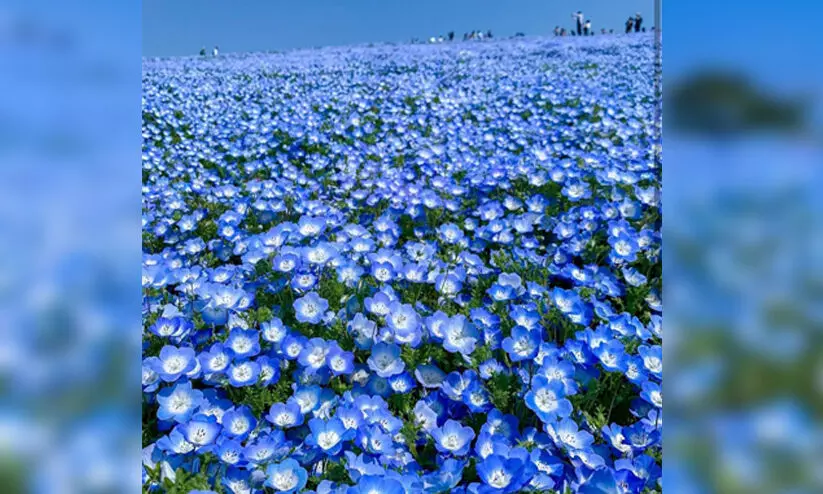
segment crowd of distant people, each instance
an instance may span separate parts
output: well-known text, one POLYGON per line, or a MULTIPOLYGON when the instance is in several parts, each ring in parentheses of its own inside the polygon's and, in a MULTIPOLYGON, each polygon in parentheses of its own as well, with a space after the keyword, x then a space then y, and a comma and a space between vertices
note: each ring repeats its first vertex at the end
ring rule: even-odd
MULTIPOLYGON (((464 33, 462 39, 463 41, 493 39, 493 34, 490 29, 486 31, 476 30, 470 32, 464 33)), ((441 43, 454 41, 456 36, 454 30, 444 35, 432 36, 426 41, 429 43, 441 43)), ((415 38, 416 39, 412 39, 412 43, 418 43, 421 41, 415 38)))
MULTIPOLYGON (((592 27, 591 19, 586 19, 581 11, 577 11, 571 15, 574 21, 574 26, 567 30, 559 26, 554 27, 554 36, 590 36, 596 34, 592 27)), ((625 34, 633 32, 646 32, 646 27, 642 27, 643 19, 642 14, 638 12, 633 16, 628 17, 625 23, 625 34)), ((601 34, 613 34, 615 29, 609 29, 607 33, 605 27, 600 29, 601 34)))
MULTIPOLYGON (((212 56, 216 58, 217 57, 219 56, 219 50, 218 46, 215 46, 212 51, 212 56)), ((205 57, 207 55, 206 48, 202 47, 199 53, 201 57, 205 57)))
MULTIPOLYGON (((568 30, 559 26, 554 27, 554 36, 590 36, 595 34, 590 19, 586 19, 581 11, 577 11, 571 15, 576 25, 568 30)), ((625 33, 638 32, 646 32, 646 27, 642 27, 643 19, 642 15, 638 12, 634 16, 630 16, 625 23, 625 33)), ((490 29, 486 31, 476 30, 469 32, 463 34, 462 41, 480 40, 493 39, 493 34, 490 29)), ((433 44, 437 43, 452 42, 455 38, 455 32, 451 31, 445 35, 432 36, 426 42, 433 44)), ((212 57, 219 57, 219 49, 216 45, 211 52, 212 57)), ((609 29, 601 28, 601 34, 613 34, 615 29, 609 29)), ((200 51, 200 56, 205 57, 207 54, 206 48, 202 47, 200 51)), ((513 37, 523 37, 524 33, 518 32, 513 37)), ((416 38, 411 40, 413 44, 422 42, 416 38)))

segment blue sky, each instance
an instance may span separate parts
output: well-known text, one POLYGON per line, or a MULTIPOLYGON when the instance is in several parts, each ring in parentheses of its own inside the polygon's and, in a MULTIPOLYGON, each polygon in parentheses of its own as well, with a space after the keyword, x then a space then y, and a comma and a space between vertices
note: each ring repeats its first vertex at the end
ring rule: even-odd
POLYGON ((406 41, 414 37, 422 38, 454 30, 458 34, 475 29, 491 29, 496 35, 507 36, 519 31, 529 34, 550 34, 555 25, 572 26, 571 12, 581 10, 592 20, 593 28, 621 28, 627 16, 640 11, 650 27, 653 17, 654 0, 240 0, 143 0, 143 56, 167 56, 196 54, 203 45, 209 49, 217 43, 223 52, 281 50, 295 48, 387 41, 406 41))

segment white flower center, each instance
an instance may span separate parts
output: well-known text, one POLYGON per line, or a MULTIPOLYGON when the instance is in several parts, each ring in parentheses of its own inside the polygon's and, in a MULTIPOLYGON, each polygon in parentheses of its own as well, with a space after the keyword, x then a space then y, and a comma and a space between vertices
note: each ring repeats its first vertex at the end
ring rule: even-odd
POLYGON ((172 395, 169 403, 169 407, 173 413, 180 413, 184 412, 190 408, 192 403, 189 395, 181 393, 176 394, 172 395))
POLYGON ((163 362, 163 368, 166 373, 173 374, 177 373, 182 371, 188 361, 184 357, 177 355, 171 357, 163 362))
POLYGON ((511 476, 506 472, 502 470, 496 470, 489 475, 489 485, 499 489, 504 488, 509 485, 511 480, 511 476))
POLYGON ((318 445, 320 445, 323 450, 328 449, 334 446, 338 443, 340 438, 335 432, 331 431, 327 431, 319 434, 317 439, 318 445))
POLYGON ((279 472, 275 474, 272 478, 272 483, 278 490, 283 491, 287 491, 293 489, 298 483, 298 479, 293 471, 288 471, 284 472, 279 472))

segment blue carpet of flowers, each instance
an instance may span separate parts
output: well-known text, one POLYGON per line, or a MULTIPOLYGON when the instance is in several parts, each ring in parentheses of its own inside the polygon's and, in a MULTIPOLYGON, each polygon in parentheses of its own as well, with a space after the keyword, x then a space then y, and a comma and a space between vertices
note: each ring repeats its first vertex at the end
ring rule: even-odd
POLYGON ((143 361, 142 365, 143 483, 145 492, 302 492, 358 494, 566 492, 597 493, 659 492, 662 460, 661 239, 659 141, 651 35, 555 40, 530 38, 482 43, 331 48, 279 53, 143 61, 143 361))

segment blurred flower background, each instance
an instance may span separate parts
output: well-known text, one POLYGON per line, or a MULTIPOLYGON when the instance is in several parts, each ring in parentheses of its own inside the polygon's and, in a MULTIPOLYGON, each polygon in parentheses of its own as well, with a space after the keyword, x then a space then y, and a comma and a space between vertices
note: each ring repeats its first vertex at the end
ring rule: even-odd
POLYGON ((100 2, 34 2, 0 5, 0 221, 0 481, 2 492, 121 492, 139 486, 140 244, 140 98, 139 3, 111 5, 100 2))
MULTIPOLYGON (((819 33, 803 19, 816 19, 822 7, 797 0, 781 3, 739 0, 724 2, 673 2, 665 7, 664 279, 667 390, 664 486, 668 493, 736 492, 822 492, 823 432, 819 424, 823 407, 823 308, 821 196, 821 89, 819 33), (718 92, 681 90, 713 82, 718 92), (680 106, 672 97, 685 94, 694 104, 680 106), (683 108, 706 111, 683 115, 683 108)), ((0 478, 4 492, 119 492, 139 486, 139 460, 140 194, 139 185, 140 3, 132 2, 5 2, 0 8, 0 223, 0 478)))
POLYGON ((807 62, 819 56, 821 43, 811 44, 808 33, 781 28, 797 24, 796 14, 811 15, 821 7, 798 1, 784 3, 731 1, 707 10, 704 2, 666 6, 664 84, 664 291, 666 344, 664 348, 668 424, 665 439, 664 489, 670 493, 723 493, 822 492, 823 428, 819 425, 823 406, 823 332, 823 200, 819 192, 823 181, 820 72, 807 62))

